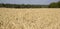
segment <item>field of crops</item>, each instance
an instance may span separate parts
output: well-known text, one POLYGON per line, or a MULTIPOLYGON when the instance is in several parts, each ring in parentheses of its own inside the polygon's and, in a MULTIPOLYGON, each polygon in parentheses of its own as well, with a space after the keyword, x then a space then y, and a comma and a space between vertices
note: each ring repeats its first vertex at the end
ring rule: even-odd
POLYGON ((0 29, 60 29, 60 8, 29 8, 27 9, 28 8, 21 9, 23 8, 18 9, 10 8, 0 8, 0 29))

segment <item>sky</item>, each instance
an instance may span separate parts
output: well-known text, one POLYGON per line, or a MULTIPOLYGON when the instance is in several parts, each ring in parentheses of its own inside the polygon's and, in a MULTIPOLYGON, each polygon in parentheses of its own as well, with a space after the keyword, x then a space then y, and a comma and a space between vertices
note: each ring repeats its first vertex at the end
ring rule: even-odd
POLYGON ((4 3, 7 4, 5 3, 16 4, 36 4, 47 5, 51 3, 52 2, 58 2, 60 0, 0 0, 0 3, 4 3))

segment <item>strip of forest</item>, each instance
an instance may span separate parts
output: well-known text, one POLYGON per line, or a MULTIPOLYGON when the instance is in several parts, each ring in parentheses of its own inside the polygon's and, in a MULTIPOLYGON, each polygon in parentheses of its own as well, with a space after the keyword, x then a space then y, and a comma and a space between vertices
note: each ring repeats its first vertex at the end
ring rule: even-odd
POLYGON ((0 7, 12 8, 60 8, 60 1, 58 2, 54 2, 48 5, 37 5, 25 4, 8 4, 0 3, 0 7))

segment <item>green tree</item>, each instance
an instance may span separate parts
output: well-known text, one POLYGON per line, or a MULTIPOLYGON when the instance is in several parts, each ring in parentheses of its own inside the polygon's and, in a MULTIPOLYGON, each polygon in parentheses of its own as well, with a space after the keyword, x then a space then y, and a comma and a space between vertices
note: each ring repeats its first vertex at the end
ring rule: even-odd
POLYGON ((49 8, 58 8, 58 4, 56 3, 51 3, 49 6, 49 8))
POLYGON ((60 8, 60 1, 57 3, 59 8, 60 8))
POLYGON ((60 8, 60 1, 56 3, 54 2, 52 3, 47 7, 52 8, 60 8))

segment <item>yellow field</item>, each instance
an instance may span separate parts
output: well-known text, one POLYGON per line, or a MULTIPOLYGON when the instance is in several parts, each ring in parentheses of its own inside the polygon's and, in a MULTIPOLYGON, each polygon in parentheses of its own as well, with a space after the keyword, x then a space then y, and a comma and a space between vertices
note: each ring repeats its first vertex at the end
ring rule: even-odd
POLYGON ((9 8, 0 8, 0 29, 60 29, 60 8, 32 8, 26 9, 28 8, 23 9, 19 9, 9 8))

